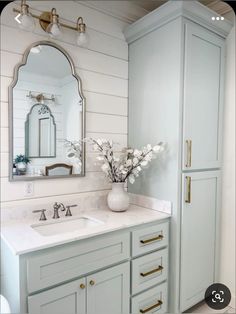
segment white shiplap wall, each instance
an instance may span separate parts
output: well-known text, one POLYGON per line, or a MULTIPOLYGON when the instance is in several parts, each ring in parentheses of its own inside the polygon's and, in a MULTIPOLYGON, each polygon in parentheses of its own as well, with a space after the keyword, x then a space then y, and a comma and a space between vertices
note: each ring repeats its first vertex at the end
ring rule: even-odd
POLYGON ((14 20, 15 13, 11 10, 18 5, 11 2, 1 14, 1 201, 3 206, 40 202, 40 198, 54 199, 54 196, 65 198, 66 194, 69 198, 84 192, 91 192, 109 189, 110 187, 102 172, 94 163, 94 154, 88 149, 87 157, 86 176, 82 178, 56 179, 34 181, 34 195, 30 197, 25 197, 25 182, 8 182, 8 154, 9 150, 8 139, 8 87, 12 80, 14 66, 21 61, 23 52, 31 43, 41 40, 51 40, 63 47, 71 56, 75 64, 77 72, 82 80, 84 94, 86 98, 86 136, 111 138, 123 146, 127 145, 127 107, 128 85, 128 47, 123 35, 123 30, 127 23, 83 5, 83 1, 79 3, 72 1, 29 1, 32 13, 39 14, 42 10, 50 11, 52 7, 56 7, 62 21, 68 23, 75 22, 78 16, 83 16, 86 23, 90 41, 87 49, 77 47, 75 44, 76 32, 63 29, 63 34, 59 40, 50 39, 39 26, 36 20, 36 28, 33 33, 21 30, 17 26, 14 20))

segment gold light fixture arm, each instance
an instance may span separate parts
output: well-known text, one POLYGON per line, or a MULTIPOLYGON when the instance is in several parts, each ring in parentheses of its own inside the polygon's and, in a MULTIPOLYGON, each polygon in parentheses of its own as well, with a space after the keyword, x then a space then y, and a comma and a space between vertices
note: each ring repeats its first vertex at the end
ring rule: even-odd
MULTIPOLYGON (((47 28, 47 27, 51 22, 51 18, 52 12, 44 12, 39 16, 31 13, 31 15, 35 18, 39 20, 40 26, 43 28, 44 32, 47 28)), ((85 32, 86 25, 83 21, 82 17, 79 17, 77 21, 77 23, 75 27, 59 22, 62 27, 76 31, 85 32)), ((21 13, 21 10, 14 8, 13 7, 13 12, 17 13, 21 13)), ((29 6, 27 5, 26 5, 27 7, 29 6)))
POLYGON ((17 13, 26 14, 30 13, 29 12, 29 7, 26 3, 26 0, 22 0, 21 6, 21 10, 17 13))
POLYGON ((85 33, 86 29, 86 25, 83 21, 83 18, 81 17, 80 16, 77 20, 77 29, 79 32, 80 33, 85 33))

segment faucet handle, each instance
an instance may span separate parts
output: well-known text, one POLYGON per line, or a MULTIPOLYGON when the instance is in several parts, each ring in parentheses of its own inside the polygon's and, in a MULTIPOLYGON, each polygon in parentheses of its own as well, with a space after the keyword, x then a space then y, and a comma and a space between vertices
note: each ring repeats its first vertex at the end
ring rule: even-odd
POLYGON ((66 212, 65 216, 72 216, 72 214, 70 208, 79 206, 76 204, 72 204, 74 205, 67 205, 66 208, 67 209, 66 212))
POLYGON ((45 213, 46 209, 43 209, 39 210, 33 210, 32 213, 41 213, 39 220, 42 221, 48 220, 47 219, 45 213))

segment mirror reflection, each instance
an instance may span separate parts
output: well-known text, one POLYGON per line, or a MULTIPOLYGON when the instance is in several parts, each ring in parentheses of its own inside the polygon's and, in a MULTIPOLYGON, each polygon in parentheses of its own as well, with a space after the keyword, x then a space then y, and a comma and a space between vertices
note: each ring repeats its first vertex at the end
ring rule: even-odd
POLYGON ((56 157, 56 126, 55 119, 51 112, 50 108, 44 104, 37 103, 31 107, 30 111, 27 116, 25 124, 25 154, 30 158, 37 158, 56 157))
POLYGON ((84 101, 80 89, 80 82, 74 71, 73 64, 66 53, 53 44, 48 44, 42 43, 32 47, 26 57, 25 64, 19 67, 17 75, 12 91, 13 132, 12 159, 12 178, 17 180, 26 178, 74 175, 83 175, 83 145, 81 141, 83 137, 83 113, 84 101))

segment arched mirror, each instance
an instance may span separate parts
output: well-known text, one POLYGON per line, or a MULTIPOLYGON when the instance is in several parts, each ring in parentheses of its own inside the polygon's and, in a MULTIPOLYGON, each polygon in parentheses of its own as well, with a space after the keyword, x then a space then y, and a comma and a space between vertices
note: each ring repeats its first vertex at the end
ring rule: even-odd
POLYGON ((10 108, 9 112, 10 122, 10 180, 24 180, 41 179, 72 176, 84 176, 85 172, 85 164, 84 166, 85 155, 84 144, 82 140, 84 136, 85 102, 82 92, 81 81, 77 74, 72 60, 66 51, 54 43, 43 41, 31 45, 24 54, 22 62, 15 67, 14 79, 9 89, 10 108), (48 169, 54 169, 54 171, 48 171, 48 169))

